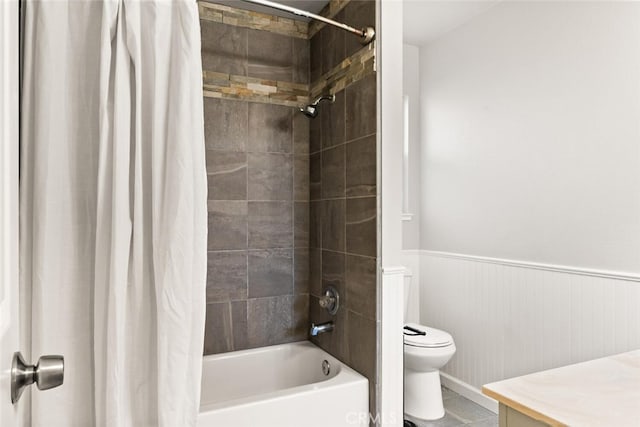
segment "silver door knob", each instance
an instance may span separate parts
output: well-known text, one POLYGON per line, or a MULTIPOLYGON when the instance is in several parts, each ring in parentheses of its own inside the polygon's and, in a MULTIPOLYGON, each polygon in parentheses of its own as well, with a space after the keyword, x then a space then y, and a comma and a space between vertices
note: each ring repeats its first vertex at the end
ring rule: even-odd
POLYGON ((35 382, 39 390, 47 390, 62 385, 64 377, 64 356, 54 355, 41 356, 36 365, 27 365, 23 357, 20 352, 15 352, 13 358, 11 376, 11 400, 14 405, 18 401, 25 387, 30 385, 35 382))

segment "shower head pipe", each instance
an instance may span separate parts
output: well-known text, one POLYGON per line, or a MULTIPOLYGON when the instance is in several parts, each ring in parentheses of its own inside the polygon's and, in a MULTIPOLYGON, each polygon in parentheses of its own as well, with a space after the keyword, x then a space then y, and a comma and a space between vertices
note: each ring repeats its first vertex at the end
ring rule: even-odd
POLYGON ((335 94, 333 95, 324 95, 317 98, 312 103, 305 106, 300 107, 298 110, 310 118, 315 118, 318 114, 318 106, 321 101, 328 101, 332 103, 335 102, 335 94))
POLYGON ((314 106, 318 106, 318 104, 322 101, 326 100, 331 102, 331 103, 335 102, 335 94, 331 95, 324 95, 320 96, 313 101, 310 105, 314 106))

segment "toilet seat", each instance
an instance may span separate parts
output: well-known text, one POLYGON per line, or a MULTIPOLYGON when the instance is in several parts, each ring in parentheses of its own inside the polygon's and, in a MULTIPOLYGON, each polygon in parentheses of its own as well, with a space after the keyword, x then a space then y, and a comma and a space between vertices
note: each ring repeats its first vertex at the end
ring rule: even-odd
POLYGON ((409 323, 405 326, 412 329, 404 329, 404 343, 403 347, 404 365, 404 413, 418 420, 434 420, 442 418, 445 414, 442 396, 439 370, 446 365, 456 352, 456 348, 453 338, 449 333, 433 328, 422 325, 409 323))
POLYGON ((433 328, 413 323, 408 323, 406 326, 425 332, 425 335, 412 335, 411 331, 404 330, 404 344, 414 347, 431 348, 440 348, 449 346, 453 344, 453 339, 451 335, 446 332, 433 328))

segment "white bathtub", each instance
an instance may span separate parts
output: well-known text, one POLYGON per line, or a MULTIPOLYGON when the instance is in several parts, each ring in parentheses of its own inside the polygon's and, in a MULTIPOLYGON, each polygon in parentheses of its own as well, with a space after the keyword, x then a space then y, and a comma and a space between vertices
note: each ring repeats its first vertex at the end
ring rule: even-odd
POLYGON ((198 427, 336 427, 368 426, 368 383, 367 379, 311 343, 307 341, 208 356, 204 356, 200 413, 198 419, 198 427), (324 375, 322 367, 324 359, 330 363, 330 374, 324 375))

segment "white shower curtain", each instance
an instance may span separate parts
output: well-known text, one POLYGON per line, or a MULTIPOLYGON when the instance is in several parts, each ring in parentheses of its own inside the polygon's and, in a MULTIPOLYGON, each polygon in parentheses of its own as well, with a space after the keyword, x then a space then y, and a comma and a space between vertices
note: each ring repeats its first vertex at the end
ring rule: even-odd
POLYGON ((182 427, 195 426, 199 402, 205 307, 207 216, 199 21, 196 0, 48 0, 25 2, 21 160, 21 286, 25 301, 31 301, 31 310, 24 318, 31 321, 31 359, 43 354, 62 354, 65 358, 65 383, 59 389, 32 393, 32 425, 51 427, 142 427, 149 426, 182 427))

